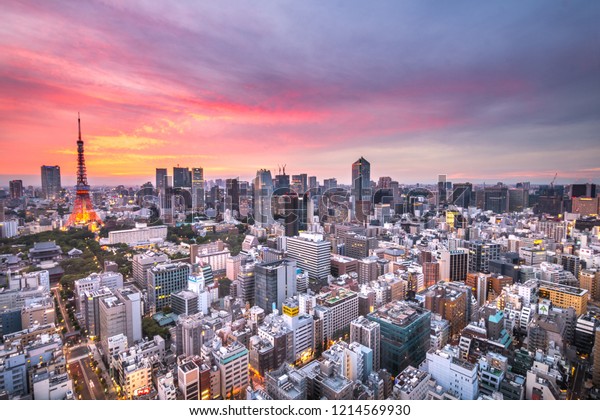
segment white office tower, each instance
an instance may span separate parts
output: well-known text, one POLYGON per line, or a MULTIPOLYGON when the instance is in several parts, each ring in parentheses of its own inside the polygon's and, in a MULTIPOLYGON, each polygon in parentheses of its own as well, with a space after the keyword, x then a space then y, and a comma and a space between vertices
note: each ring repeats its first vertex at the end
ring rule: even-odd
POLYGON ((287 253, 289 258, 294 259, 297 263, 297 267, 302 270, 308 272, 310 278, 322 281, 327 280, 330 270, 330 262, 331 246, 330 242, 323 239, 323 235, 319 234, 312 234, 304 233, 299 236, 287 239, 287 253))

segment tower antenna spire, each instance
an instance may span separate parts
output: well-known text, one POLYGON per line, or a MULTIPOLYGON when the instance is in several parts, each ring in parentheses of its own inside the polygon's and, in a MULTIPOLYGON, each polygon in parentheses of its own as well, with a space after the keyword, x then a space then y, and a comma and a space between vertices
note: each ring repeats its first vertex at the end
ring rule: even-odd
POLYGON ((81 129, 80 118, 80 114, 78 111, 78 139, 81 140, 81 129))

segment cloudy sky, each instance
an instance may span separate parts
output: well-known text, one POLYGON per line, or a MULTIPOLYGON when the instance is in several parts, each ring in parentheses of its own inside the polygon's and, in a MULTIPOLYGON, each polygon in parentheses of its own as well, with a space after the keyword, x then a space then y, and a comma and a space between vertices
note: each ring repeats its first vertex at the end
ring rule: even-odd
POLYGON ((362 155, 371 162, 372 179, 388 175, 401 182, 435 182, 438 174, 448 174, 449 181, 527 181, 549 183, 557 171, 557 183, 600 181, 600 2, 564 0, 518 1, 268 1, 188 2, 126 1, 3 1, 0 32, 0 187, 12 179, 23 179, 26 184, 39 185, 40 165, 60 164, 64 184, 74 184, 78 111, 81 115, 90 184, 131 184, 154 180, 154 167, 204 166, 206 179, 240 176, 249 180, 259 167, 275 170, 285 162, 288 174, 303 173, 350 182, 351 163, 362 155))

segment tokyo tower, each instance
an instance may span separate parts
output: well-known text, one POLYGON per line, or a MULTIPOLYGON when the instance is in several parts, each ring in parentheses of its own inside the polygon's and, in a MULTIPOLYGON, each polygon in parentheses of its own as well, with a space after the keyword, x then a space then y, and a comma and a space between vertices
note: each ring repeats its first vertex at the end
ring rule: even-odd
POLYGON ((82 227, 87 226, 90 230, 94 230, 103 223, 94 210, 91 201, 89 193, 90 188, 87 181, 84 153, 84 144, 81 135, 81 125, 78 113, 78 125, 79 135, 77 143, 78 156, 77 159, 77 177, 76 196, 72 212, 66 224, 66 227, 82 227))

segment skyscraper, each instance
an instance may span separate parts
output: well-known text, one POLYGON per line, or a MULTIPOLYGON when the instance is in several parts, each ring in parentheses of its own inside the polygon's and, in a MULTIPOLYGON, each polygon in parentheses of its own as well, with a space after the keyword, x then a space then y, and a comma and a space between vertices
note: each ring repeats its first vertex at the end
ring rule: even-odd
POLYGON ((173 188, 191 188, 192 184, 191 179, 191 173, 187 167, 173 167, 173 188))
POLYGON ((438 175, 438 207, 442 207, 446 205, 447 205, 447 186, 446 175, 438 175))
POLYGON ((204 198, 205 194, 204 189, 204 177, 203 168, 199 167, 196 168, 192 168, 192 177, 191 181, 192 187, 192 208, 195 210, 200 210, 204 208, 204 198))
POLYGON ((10 180, 9 183, 10 198, 13 199, 18 199, 22 197, 24 193, 23 182, 22 180, 10 180))
POLYGON ((59 195, 61 188, 60 166, 56 165, 54 166, 41 166, 41 174, 42 196, 48 199, 53 199, 59 195))
POLYGON ((273 217, 271 205, 271 201, 273 193, 273 184, 270 170, 264 169, 259 169, 254 181, 254 216, 255 222, 258 227, 265 227, 271 225, 273 222, 273 217))
POLYGON ((489 210, 497 214, 500 214, 508 211, 508 188, 501 184, 495 186, 489 187, 484 188, 484 210, 489 210))
POLYGON ((351 193, 354 198, 354 217, 360 222, 366 222, 370 211, 372 196, 370 185, 370 163, 362 157, 352 164, 352 188, 351 193))
POLYGON ((239 188, 239 182, 237 178, 232 179, 226 179, 226 188, 225 209, 239 214, 240 193, 239 188))
POLYGON ((458 207, 467 208, 472 205, 475 204, 472 198, 473 189, 472 184, 467 182, 468 183, 455 183, 453 187, 452 204, 458 207))
POLYGON ((165 179, 167 176, 167 169, 165 168, 156 168, 156 188, 159 192, 165 188, 165 179))

